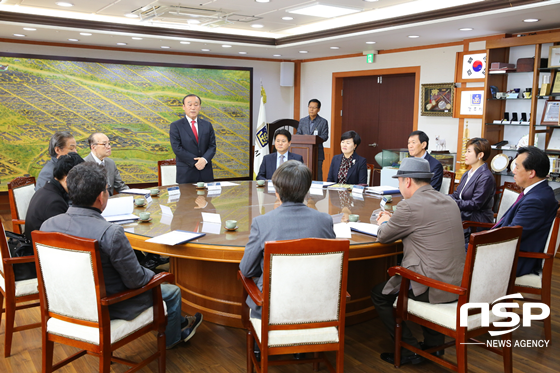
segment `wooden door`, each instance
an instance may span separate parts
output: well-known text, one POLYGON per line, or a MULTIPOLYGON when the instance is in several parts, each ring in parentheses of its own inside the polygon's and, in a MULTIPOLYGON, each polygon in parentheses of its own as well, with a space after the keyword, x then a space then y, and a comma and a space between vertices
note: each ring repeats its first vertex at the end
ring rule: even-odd
MULTIPOLYGON (((385 149, 406 148, 408 136, 413 130, 414 110, 415 74, 398 74, 392 75, 355 77, 343 78, 342 133, 349 130, 357 131, 363 141, 357 150, 358 154, 366 158, 368 163, 380 167, 374 159, 375 155, 385 149)), ((374 174, 374 185, 379 185, 379 174, 374 174)))

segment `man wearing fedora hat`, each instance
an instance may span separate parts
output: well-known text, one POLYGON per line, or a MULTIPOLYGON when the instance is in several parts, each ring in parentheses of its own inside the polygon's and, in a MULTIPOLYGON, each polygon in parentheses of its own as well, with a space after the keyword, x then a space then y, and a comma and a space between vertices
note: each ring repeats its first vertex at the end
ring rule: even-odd
MULTIPOLYGON (((453 200, 435 190, 430 184, 433 174, 430 170, 430 162, 420 158, 405 158, 394 178, 398 178, 400 191, 404 199, 399 202, 397 209, 392 215, 387 212, 380 213, 377 219, 378 227, 378 242, 388 243, 402 238, 403 246, 403 257, 401 266, 430 278, 455 285, 460 286, 465 259, 463 232, 460 210, 453 200)), ((401 280, 401 276, 394 276, 386 282, 377 285, 372 289, 371 297, 380 318, 388 330, 394 339, 395 321, 393 314, 393 304, 397 297, 401 280)), ((414 300, 432 303, 445 303, 457 300, 459 296, 412 282, 408 296, 414 300)), ((418 348, 426 349, 444 344, 444 335, 423 326, 424 342, 420 344, 403 322, 402 329, 402 340, 418 348)), ((401 354, 401 366, 408 363, 417 364, 425 359, 404 348, 401 354)), ((381 353, 381 359, 394 364, 394 353, 381 353)), ((444 351, 440 350, 434 354, 442 355, 444 351)))

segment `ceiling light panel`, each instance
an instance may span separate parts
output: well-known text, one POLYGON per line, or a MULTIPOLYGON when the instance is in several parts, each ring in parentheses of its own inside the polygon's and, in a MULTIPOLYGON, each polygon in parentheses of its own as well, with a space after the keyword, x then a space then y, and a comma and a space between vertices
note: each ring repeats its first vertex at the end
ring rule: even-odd
POLYGON ((318 3, 312 3, 307 5, 286 10, 289 13, 309 16, 325 18, 331 18, 360 12, 363 9, 338 6, 324 4, 318 3))

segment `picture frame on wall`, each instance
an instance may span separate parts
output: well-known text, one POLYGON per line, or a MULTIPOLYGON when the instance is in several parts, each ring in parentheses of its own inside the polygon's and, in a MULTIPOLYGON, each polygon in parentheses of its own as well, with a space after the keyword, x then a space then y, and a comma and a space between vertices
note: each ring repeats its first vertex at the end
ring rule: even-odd
POLYGON ((559 123, 560 105, 560 101, 546 100, 541 121, 540 125, 558 125, 559 123))
POLYGON ((556 75, 554 81, 552 85, 551 94, 560 94, 560 73, 556 73, 556 75))
POLYGON ((560 67, 560 45, 554 45, 549 47, 549 52, 548 67, 551 68, 556 68, 560 67))
POLYGON ((482 50, 477 51, 457 52, 455 82, 461 83, 474 82, 484 82, 487 69, 486 60, 487 56, 486 51, 482 50))
POLYGON ((441 83, 437 84, 422 84, 422 88, 421 90, 422 94, 421 115, 424 116, 447 116, 451 117, 453 115, 454 99, 454 83, 441 83))
POLYGON ((454 118, 482 118, 484 110, 485 96, 485 89, 482 87, 465 87, 456 89, 457 101, 454 118))

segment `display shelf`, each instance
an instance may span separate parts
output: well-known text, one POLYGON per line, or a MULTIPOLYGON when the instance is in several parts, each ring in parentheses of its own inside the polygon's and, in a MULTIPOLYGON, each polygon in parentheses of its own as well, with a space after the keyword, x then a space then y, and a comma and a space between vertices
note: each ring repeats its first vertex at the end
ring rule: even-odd
POLYGON ((503 123, 485 123, 485 125, 505 126, 530 126, 530 123, 519 124, 503 123))
MULTIPOLYGON (((523 98, 519 97, 521 98, 488 98, 487 101, 526 101, 530 102, 531 100, 531 98, 523 98)), ((520 94, 521 96, 521 93, 520 94)))

